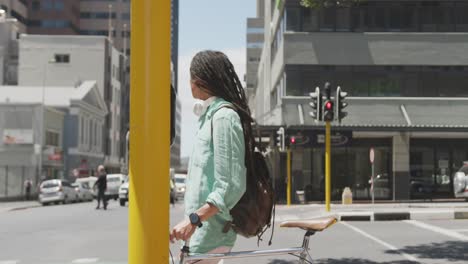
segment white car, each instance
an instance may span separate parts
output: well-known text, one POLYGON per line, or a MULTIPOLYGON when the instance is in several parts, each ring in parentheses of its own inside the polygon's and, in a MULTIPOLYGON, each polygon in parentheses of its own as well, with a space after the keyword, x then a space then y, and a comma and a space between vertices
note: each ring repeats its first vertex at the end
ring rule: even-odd
POLYGON ((93 194, 88 182, 76 182, 71 185, 75 188, 76 193, 77 191, 79 201, 92 201, 93 199, 93 194))
POLYGON ((105 194, 107 198, 108 199, 112 199, 117 200, 119 197, 119 188, 124 181, 126 177, 126 175, 120 174, 107 174, 107 188, 105 194))
POLYGON ((468 201, 468 162, 464 162, 464 165, 460 168, 458 172, 455 173, 453 182, 454 184, 454 194, 456 198, 466 198, 464 199, 468 201))
POLYGON ((175 182, 175 189, 176 199, 183 199, 186 189, 186 179, 187 175, 185 174, 175 174, 175 178, 174 176, 175 182))
POLYGON ((63 203, 63 204, 77 200, 77 193, 68 181, 55 179, 53 180, 47 180, 41 183, 39 189, 39 202, 43 205, 47 205, 51 203, 63 203))
POLYGON ((120 186, 119 191, 119 202, 121 206, 125 206, 125 205, 129 200, 129 178, 127 177, 124 181, 124 183, 120 186))
POLYGON ((94 198, 98 197, 97 196, 97 192, 93 189, 93 187, 98 178, 93 176, 89 176, 91 177, 80 178, 76 179, 75 183, 87 183, 91 190, 90 190, 94 198))

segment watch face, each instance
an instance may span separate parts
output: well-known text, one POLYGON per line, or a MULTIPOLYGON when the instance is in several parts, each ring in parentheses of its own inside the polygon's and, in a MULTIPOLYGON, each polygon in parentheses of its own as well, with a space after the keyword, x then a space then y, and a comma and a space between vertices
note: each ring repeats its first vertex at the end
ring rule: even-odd
POLYGON ((199 220, 199 216, 197 214, 193 213, 189 215, 190 219, 190 222, 193 224, 198 224, 199 220))

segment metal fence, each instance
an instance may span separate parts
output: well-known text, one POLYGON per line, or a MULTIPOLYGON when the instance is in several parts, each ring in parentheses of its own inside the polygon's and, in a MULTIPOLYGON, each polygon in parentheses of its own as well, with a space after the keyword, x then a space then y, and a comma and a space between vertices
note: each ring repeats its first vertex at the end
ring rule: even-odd
POLYGON ((0 200, 5 199, 21 199, 25 197, 25 180, 31 180, 32 182, 31 194, 35 194, 37 184, 35 174, 35 167, 19 166, 0 166, 0 200))

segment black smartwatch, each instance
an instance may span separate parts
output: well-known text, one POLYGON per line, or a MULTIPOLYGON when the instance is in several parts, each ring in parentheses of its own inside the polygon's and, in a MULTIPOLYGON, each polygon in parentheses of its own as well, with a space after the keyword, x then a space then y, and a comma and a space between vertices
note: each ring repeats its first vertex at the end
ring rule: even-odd
POLYGON ((192 225, 200 227, 202 227, 202 225, 199 215, 195 213, 191 213, 189 216, 190 221, 192 225))

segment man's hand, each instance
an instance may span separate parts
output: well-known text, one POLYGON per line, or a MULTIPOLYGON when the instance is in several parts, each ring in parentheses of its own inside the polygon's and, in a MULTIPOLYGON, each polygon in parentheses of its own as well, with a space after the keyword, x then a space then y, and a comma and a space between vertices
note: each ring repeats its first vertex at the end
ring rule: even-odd
POLYGON ((182 240, 186 241, 190 239, 190 238, 196 230, 196 226, 192 225, 188 219, 186 219, 175 226, 172 230, 170 235, 170 239, 171 243, 174 243, 176 239, 177 240, 182 240))

